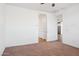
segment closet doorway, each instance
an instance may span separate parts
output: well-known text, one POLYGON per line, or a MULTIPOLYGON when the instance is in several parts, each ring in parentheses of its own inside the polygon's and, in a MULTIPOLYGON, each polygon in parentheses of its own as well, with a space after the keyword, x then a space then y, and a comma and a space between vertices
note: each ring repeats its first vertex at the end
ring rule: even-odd
POLYGON ((39 35, 38 33, 39 37, 38 39, 39 43, 44 42, 48 41, 47 40, 47 18, 46 14, 39 14, 39 35))

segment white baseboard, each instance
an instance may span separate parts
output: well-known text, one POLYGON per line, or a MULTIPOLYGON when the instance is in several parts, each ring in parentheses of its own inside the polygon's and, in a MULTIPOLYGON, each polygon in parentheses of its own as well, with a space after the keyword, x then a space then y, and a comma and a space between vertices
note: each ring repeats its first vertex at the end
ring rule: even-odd
POLYGON ((79 48, 79 45, 74 44, 64 41, 63 42, 63 43, 71 46, 77 48, 79 48))

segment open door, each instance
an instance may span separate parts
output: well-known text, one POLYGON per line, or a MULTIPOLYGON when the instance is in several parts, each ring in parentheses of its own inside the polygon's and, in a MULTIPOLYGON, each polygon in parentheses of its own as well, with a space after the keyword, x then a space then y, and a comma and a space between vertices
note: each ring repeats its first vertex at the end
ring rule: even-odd
POLYGON ((47 38, 47 16, 44 14, 40 14, 39 17, 39 40, 38 38, 39 43, 42 42, 46 42, 47 38))

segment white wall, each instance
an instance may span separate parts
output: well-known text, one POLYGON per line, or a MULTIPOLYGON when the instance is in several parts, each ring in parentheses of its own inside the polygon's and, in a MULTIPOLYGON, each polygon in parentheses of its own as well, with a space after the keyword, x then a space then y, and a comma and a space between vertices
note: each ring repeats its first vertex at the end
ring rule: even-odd
POLYGON ((13 46, 27 44, 35 43, 37 41, 38 37, 38 30, 36 29, 38 29, 37 25, 38 27, 38 19, 37 21, 38 17, 38 16, 36 12, 31 10, 28 10, 26 9, 13 6, 6 5, 8 6, 5 8, 7 8, 6 15, 6 45, 9 46, 13 46))
POLYGON ((4 39, 4 4, 1 4, 0 2, 0 54, 1 56, 3 52, 5 48, 4 42, 5 44, 4 39))
POLYGON ((50 13, 52 14, 48 14, 47 17, 47 37, 48 41, 52 41, 57 40, 57 22, 55 21, 57 21, 54 14, 50 13))
POLYGON ((56 23, 54 17, 53 19, 53 14, 51 13, 44 12, 38 11, 27 9, 22 8, 14 6, 7 5, 6 9, 7 7, 6 14, 6 45, 7 47, 12 46, 21 45, 26 44, 30 44, 34 43, 38 41, 38 19, 39 21, 38 17, 39 19, 39 14, 42 14, 40 13, 45 14, 46 14, 48 19, 48 38, 49 42, 51 40, 53 40, 51 41, 56 40, 56 23))
POLYGON ((79 4, 78 4, 74 6, 73 6, 66 10, 65 11, 64 13, 63 11, 63 42, 72 46, 79 48, 79 4))

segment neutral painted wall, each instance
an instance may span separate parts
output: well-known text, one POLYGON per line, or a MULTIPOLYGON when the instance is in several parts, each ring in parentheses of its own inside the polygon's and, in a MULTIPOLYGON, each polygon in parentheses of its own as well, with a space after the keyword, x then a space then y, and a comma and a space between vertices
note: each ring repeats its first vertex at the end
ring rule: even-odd
POLYGON ((75 47, 79 48, 79 4, 78 4, 74 6, 73 6, 68 9, 65 10, 65 12, 63 12, 63 42, 66 44, 68 44, 75 47))
POLYGON ((4 39, 4 4, 1 4, 0 2, 0 54, 1 56, 3 52, 5 48, 4 42, 5 44, 4 39))
POLYGON ((38 27, 37 28, 38 25, 38 19, 37 21, 38 17, 36 16, 38 16, 36 12, 31 10, 28 10, 26 9, 13 6, 6 5, 8 6, 5 8, 7 8, 6 13, 6 45, 9 46, 13 46, 27 44, 35 43, 37 41, 38 37, 38 29, 37 31, 38 27))
POLYGON ((57 21, 54 14, 50 13, 52 14, 48 14, 47 17, 47 37, 48 41, 52 41, 57 40, 57 21))
POLYGON ((14 6, 7 5, 6 10, 6 40, 5 38, 6 42, 6 47, 14 46, 19 45, 30 44, 38 42, 38 25, 39 27, 38 22, 39 18, 39 14, 46 14, 47 16, 48 22, 48 26, 47 24, 48 28, 48 41, 53 40, 51 41, 56 40, 56 22, 52 13, 45 12, 33 10, 22 8, 14 6))

